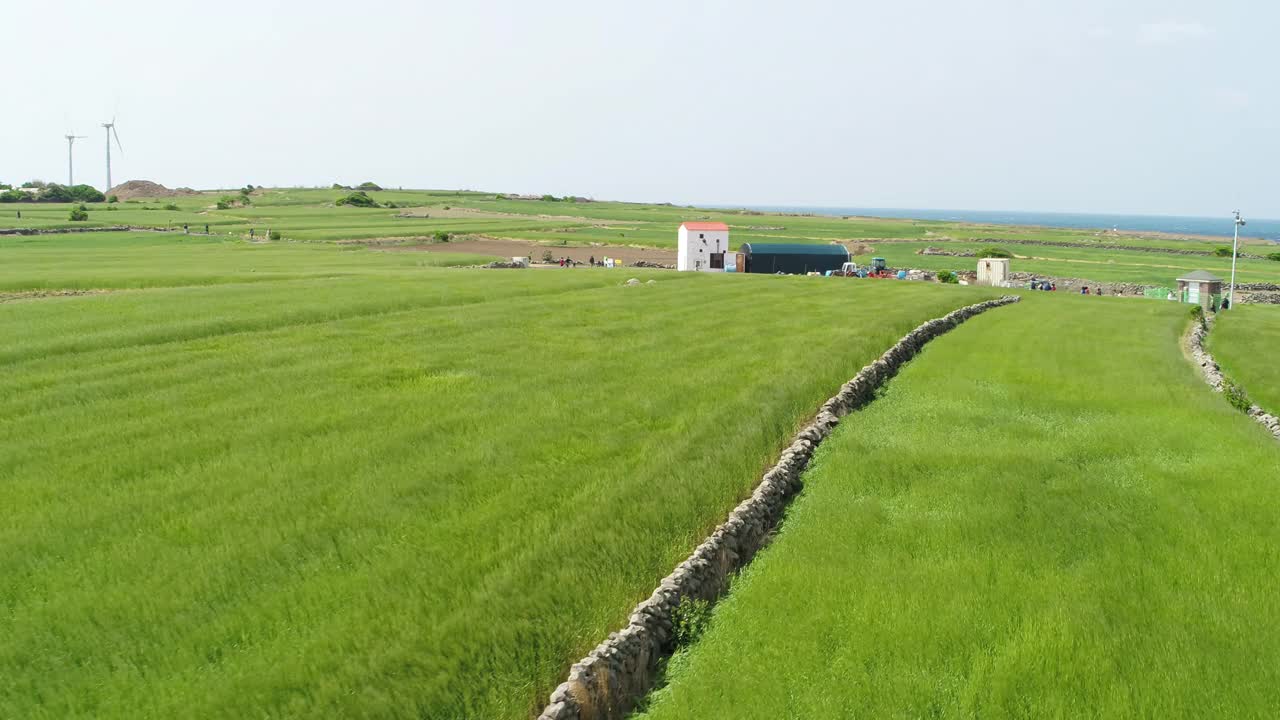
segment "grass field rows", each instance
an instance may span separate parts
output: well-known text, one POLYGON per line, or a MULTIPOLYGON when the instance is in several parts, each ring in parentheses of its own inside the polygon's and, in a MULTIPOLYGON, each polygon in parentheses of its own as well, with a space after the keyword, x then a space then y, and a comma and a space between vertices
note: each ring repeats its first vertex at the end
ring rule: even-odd
MULTIPOLYGON (((450 268, 489 260, 459 253, 386 252, 336 241, 463 232, 543 241, 673 245, 675 224, 691 216, 729 219, 736 241, 897 238, 873 247, 895 264, 945 269, 973 259, 915 256, 922 246, 993 235, 1081 243, 1081 248, 1017 246, 1016 270, 1152 284, 1219 259, 1100 249, 1085 231, 731 213, 652 205, 495 200, 492 194, 407 191, 376 194, 434 217, 330 206, 336 192, 286 189, 255 196, 252 208, 207 210, 216 196, 177 198, 175 211, 91 207, 89 224, 210 224, 211 234, 137 231, 0 237, 0 484, 8 509, 0 535, 0 718, 286 717, 527 717, 575 660, 599 641, 741 499, 794 430, 838 385, 922 320, 996 294, 986 289, 919 283, 592 270, 481 271, 450 268), (247 243, 243 235, 269 227, 285 231, 285 242, 247 243), (653 285, 621 287, 633 275, 653 285)), ((649 710, 656 717, 1066 715, 1081 701, 1104 715, 1265 716, 1276 698, 1274 510, 1277 452, 1268 436, 1206 388, 1177 349, 1186 308, 1152 300, 1033 295, 932 343, 871 408, 848 418, 823 452, 778 540, 740 580, 703 640, 680 657, 649 710)), ((1255 306, 1221 314, 1210 348, 1261 405, 1280 410, 1273 367, 1280 309, 1255 306)), ((22 205, 24 227, 65 226, 66 208, 22 205)), ((1280 263, 1243 261, 1242 280, 1276 280, 1280 263)), ((1203 249, 1199 241, 1150 240, 1203 249)))
POLYGON ((1280 703, 1275 659, 1280 653, 1280 634, 1269 620, 1278 608, 1276 507, 1280 504, 1280 456, 1269 436, 1204 386, 1177 349, 1186 315, 1161 304, 1032 296, 1018 306, 978 318, 928 347, 893 383, 884 398, 842 424, 824 446, 779 539, 751 566, 717 610, 708 634, 672 666, 669 685, 654 700, 647 717, 959 717, 964 716, 1263 717, 1280 703), (1027 352, 1053 335, 1052 352, 1027 352))

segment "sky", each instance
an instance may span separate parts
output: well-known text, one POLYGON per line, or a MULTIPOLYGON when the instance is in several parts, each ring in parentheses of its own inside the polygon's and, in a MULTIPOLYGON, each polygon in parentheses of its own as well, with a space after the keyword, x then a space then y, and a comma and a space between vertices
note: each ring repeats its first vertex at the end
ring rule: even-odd
POLYGON ((67 179, 67 133, 89 136, 75 143, 76 181, 101 187, 105 182, 103 123, 115 116, 123 151, 113 153, 113 180, 150 179, 172 187, 315 186, 371 180, 388 187, 462 189, 688 204, 896 207, 1215 215, 1239 208, 1249 216, 1280 218, 1280 52, 1275 44, 1280 2, 1131 0, 896 2, 456 2, 147 2, 142 0, 5 2, 0 15, 0 42, 7 64, 0 115, 0 182, 67 179))

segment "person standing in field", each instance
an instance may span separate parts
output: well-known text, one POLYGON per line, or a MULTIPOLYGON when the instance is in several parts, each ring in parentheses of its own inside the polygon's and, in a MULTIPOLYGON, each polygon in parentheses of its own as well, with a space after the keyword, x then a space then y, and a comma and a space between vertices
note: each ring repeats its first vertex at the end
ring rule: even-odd
POLYGON ((589 264, 590 268, 595 266, 595 262, 594 255, 589 256, 589 264))

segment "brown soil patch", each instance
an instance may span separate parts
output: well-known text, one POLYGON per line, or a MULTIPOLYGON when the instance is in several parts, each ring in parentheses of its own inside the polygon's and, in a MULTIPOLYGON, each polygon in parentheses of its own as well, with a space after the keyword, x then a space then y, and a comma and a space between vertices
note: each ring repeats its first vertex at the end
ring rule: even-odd
POLYGON ((542 261, 544 252, 550 252, 553 258, 567 257, 577 262, 587 263, 591 256, 600 262, 605 256, 621 260, 628 265, 642 260, 648 262, 674 265, 676 261, 675 250, 631 247, 627 246, 568 246, 548 245, 521 240, 474 237, 446 243, 382 245, 376 242, 363 243, 383 251, 410 252, 436 252, 490 255, 505 259, 519 256, 530 257, 536 264, 542 261))
POLYGON ((76 290, 61 289, 57 290, 37 290, 0 293, 0 303, 16 301, 49 298, 101 294, 108 292, 107 290, 76 290))
POLYGON ((113 187, 107 192, 107 196, 116 195, 122 202, 131 199, 174 197, 179 196, 199 195, 199 193, 189 188, 170 189, 157 183, 145 180, 131 180, 113 187))

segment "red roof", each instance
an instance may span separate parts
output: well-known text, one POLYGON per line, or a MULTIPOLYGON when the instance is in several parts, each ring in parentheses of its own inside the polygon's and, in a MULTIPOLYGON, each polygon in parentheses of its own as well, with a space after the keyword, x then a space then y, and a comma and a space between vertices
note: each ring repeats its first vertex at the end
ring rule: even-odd
POLYGON ((692 231, 728 231, 729 227, 725 223, 717 222, 683 222, 681 226, 692 231))

